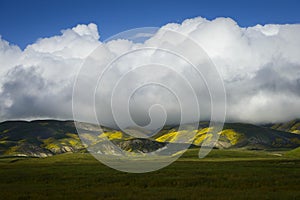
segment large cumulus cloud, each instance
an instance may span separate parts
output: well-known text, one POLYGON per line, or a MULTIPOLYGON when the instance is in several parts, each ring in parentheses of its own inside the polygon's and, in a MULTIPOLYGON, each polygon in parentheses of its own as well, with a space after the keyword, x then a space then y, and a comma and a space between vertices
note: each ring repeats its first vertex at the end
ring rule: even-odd
MULTIPOLYGON (((253 27, 240 27, 236 22, 229 18, 218 18, 211 21, 199 17, 192 19, 188 19, 180 24, 174 23, 165 25, 162 29, 170 29, 189 36, 201 46, 207 53, 220 72, 225 84, 227 95, 227 120, 257 123, 283 121, 300 117, 300 25, 257 25, 253 27)), ((33 44, 28 46, 23 50, 0 38, 0 82, 1 86, 0 95, 0 112, 1 120, 14 119, 51 118, 72 119, 72 89, 75 76, 86 57, 101 43, 96 24, 88 25, 79 25, 71 29, 63 30, 61 35, 39 39, 33 44)), ((113 57, 127 51, 139 48, 154 43, 163 43, 162 38, 157 34, 145 42, 137 44, 124 40, 115 40, 103 45, 102 59, 103 65, 107 62, 106 58, 113 57)), ((174 101, 174 97, 167 98, 165 93, 150 88, 139 92, 149 99, 154 94, 154 99, 163 99, 167 106, 173 105, 169 102, 174 101)), ((171 123, 177 121, 178 110, 173 109, 169 118, 171 123)), ((135 106, 144 112, 143 105, 148 105, 149 101, 135 106)), ((129 66, 133 63, 138 63, 139 56, 131 60, 129 66)), ((143 120, 137 112, 131 114, 143 120)), ((156 78, 166 79, 163 73, 156 78)), ((183 67, 182 73, 187 73, 183 67)), ((112 120, 109 115, 106 120, 112 120)), ((143 77, 148 76, 144 72, 143 77)), ((137 95, 137 99, 142 97, 137 95)))
POLYGON ((75 75, 84 60, 99 43, 99 36, 97 28, 95 24, 79 25, 71 29, 63 30, 61 35, 48 38, 39 39, 36 43, 28 46, 22 51, 17 46, 11 45, 6 41, 2 39, 0 41, 0 78, 1 85, 0 102, 0 112, 1 120, 14 119, 51 118, 66 119, 70 119, 72 115, 71 105, 72 99, 72 89, 75 75))

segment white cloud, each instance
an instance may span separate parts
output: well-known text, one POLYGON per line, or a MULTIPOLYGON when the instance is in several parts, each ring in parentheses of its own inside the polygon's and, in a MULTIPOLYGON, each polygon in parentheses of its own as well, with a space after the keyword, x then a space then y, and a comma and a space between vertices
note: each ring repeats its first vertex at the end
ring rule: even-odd
MULTIPOLYGON (((165 25, 157 34, 150 34, 151 38, 144 43, 135 43, 122 39, 111 41, 97 50, 101 56, 97 58, 97 65, 101 71, 111 59, 128 51, 157 44, 161 47, 184 47, 188 41, 179 39, 174 36, 164 37, 165 29, 173 30, 188 36, 194 40, 205 50, 217 67, 223 77, 227 91, 227 120, 244 121, 257 123, 281 121, 300 117, 300 25, 257 25, 253 27, 240 27, 236 22, 229 18, 219 18, 210 21, 200 17, 192 19, 188 19, 180 24, 173 23, 165 25)), ((97 47, 101 44, 97 27, 94 23, 87 25, 79 25, 71 29, 63 30, 61 35, 39 39, 33 44, 28 46, 22 51, 19 47, 12 45, 0 38, 0 82, 1 86, 0 99, 0 115, 2 120, 24 118, 72 118, 71 104, 72 100, 72 88, 76 74, 86 57, 97 47)), ((100 90, 104 93, 109 92, 114 81, 125 71, 143 63, 164 61, 169 66, 176 66, 176 71, 189 76, 193 87, 200 94, 203 90, 199 81, 192 77, 193 72, 185 63, 175 59, 171 56, 157 52, 143 52, 137 57, 129 57, 120 62, 116 70, 111 72, 110 77, 106 79, 107 85, 100 90), (145 60, 147 53, 154 53, 149 61, 145 60)), ((140 112, 147 110, 152 103, 163 103, 168 108, 169 114, 168 118, 170 123, 178 122, 178 104, 173 96, 161 89, 143 88, 136 97, 136 105, 132 115, 139 119, 141 124, 147 117, 140 112)), ((143 81, 153 79, 170 83, 176 79, 181 78, 174 75, 170 76, 170 70, 160 70, 156 74, 148 70, 133 73, 124 85, 129 88, 137 81, 143 81)), ((185 54, 197 61, 197 53, 186 50, 185 54)), ((105 109, 106 122, 112 121, 111 111, 105 109)), ((187 93, 178 84, 174 84, 183 95, 187 93)), ((205 113, 210 114, 206 104, 202 109, 205 113)), ((83 112, 89 105, 82 105, 83 112)), ((188 97, 183 101, 188 101, 188 97)))
POLYGON ((14 45, 10 45, 7 41, 3 40, 0 35, 0 38, 0 75, 1 77, 5 76, 6 71, 13 67, 17 64, 22 52, 20 48, 14 45))

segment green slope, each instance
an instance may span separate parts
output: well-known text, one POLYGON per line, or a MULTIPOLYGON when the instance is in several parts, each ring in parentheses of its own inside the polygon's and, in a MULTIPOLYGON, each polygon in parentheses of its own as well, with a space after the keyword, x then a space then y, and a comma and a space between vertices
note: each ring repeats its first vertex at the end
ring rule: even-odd
POLYGON ((296 158, 300 158, 300 147, 297 148, 292 150, 291 150, 285 153, 285 156, 290 157, 296 158))

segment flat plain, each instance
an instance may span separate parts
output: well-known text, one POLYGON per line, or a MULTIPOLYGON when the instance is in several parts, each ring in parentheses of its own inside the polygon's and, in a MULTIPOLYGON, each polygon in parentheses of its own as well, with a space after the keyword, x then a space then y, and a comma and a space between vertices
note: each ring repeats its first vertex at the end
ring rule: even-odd
POLYGON ((0 162, 0 187, 1 199, 215 199, 300 199, 300 164, 299 149, 288 151, 270 151, 228 150, 214 150, 204 159, 197 159, 198 149, 189 149, 180 159, 163 169, 153 172, 141 174, 135 174, 116 171, 100 163, 87 153, 68 153, 45 158, 1 157, 0 162))

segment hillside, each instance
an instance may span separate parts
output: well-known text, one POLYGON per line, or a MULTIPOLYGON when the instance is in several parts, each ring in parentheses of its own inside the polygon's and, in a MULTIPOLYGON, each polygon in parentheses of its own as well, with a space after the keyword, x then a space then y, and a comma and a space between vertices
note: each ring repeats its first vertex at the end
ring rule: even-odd
POLYGON ((77 134, 73 121, 40 120, 36 121, 29 122, 23 121, 10 121, 4 122, 0 124, 0 155, 15 155, 24 156, 22 155, 31 156, 44 157, 56 154, 67 152, 71 152, 79 150, 83 148, 83 147, 77 134))
MULTIPOLYGON (((300 145, 300 136, 292 133, 276 130, 267 127, 263 127, 250 124, 236 123, 225 123, 223 130, 219 132, 220 136, 218 141, 216 145, 217 148, 238 148, 245 147, 251 149, 258 149, 281 148, 294 148, 300 145)), ((213 128, 209 128, 204 126, 204 127, 198 130, 195 130, 195 139, 192 141, 194 145, 199 146, 203 143, 203 141, 212 137, 211 132, 213 128)), ((165 133, 155 138, 157 141, 164 142, 173 142, 177 140, 181 136, 184 134, 184 131, 179 132, 174 128, 169 130, 165 133)))
MULTIPOLYGON (((103 126, 103 133, 101 133, 98 127, 94 125, 80 122, 77 126, 84 132, 81 136, 82 142, 77 134, 76 128, 73 121, 38 120, 29 122, 21 121, 9 121, 0 123, 0 155, 28 156, 37 157, 44 157, 67 152, 71 152, 86 151, 82 141, 87 145, 93 147, 97 147, 97 152, 105 154, 114 150, 106 139, 111 141, 122 149, 127 151, 140 152, 144 153, 151 152, 163 147, 168 143, 173 143, 179 145, 181 137, 185 135, 186 131, 178 131, 178 127, 174 126, 167 126, 152 138, 146 139, 138 138, 134 138, 118 130, 114 130, 103 126)), ((256 126, 251 124, 233 123, 225 123, 223 131, 219 132, 220 137, 215 146, 217 148, 233 148, 264 149, 295 148, 300 146, 300 135, 292 132, 288 132, 281 130, 275 130, 273 126, 269 127, 256 126)), ((195 137, 191 138, 189 142, 193 144, 192 147, 197 147, 201 145, 204 140, 208 140, 212 137, 211 130, 214 128, 208 128, 208 122, 201 122, 199 130, 194 130, 195 137)), ((287 128, 289 130, 298 124, 295 121, 294 125, 287 128)))
POLYGON ((272 129, 282 131, 289 132, 297 134, 300 134, 300 119, 296 119, 294 120, 289 121, 287 122, 281 123, 269 124, 265 126, 268 127, 272 129))

